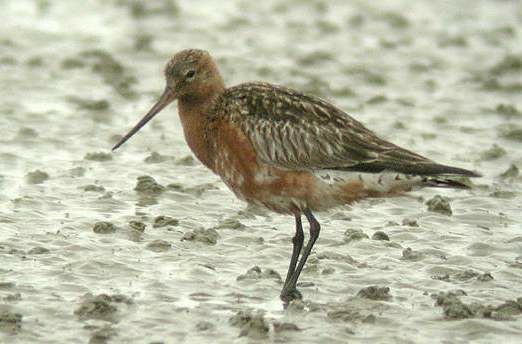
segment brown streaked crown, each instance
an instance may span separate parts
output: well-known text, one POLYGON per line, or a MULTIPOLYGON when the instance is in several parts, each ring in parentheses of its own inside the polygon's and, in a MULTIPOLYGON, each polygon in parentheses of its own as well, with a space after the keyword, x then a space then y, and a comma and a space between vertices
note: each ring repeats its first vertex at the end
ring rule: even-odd
POLYGON ((221 93, 224 89, 224 83, 218 70, 217 66, 208 52, 200 49, 187 49, 175 54, 167 64, 165 68, 165 74, 167 86, 173 90, 181 100, 187 100, 204 99, 214 92, 221 93))
POLYGON ((165 70, 165 74, 166 78, 178 76, 183 66, 195 65, 198 61, 202 61, 206 58, 211 60, 210 54, 206 51, 198 49, 187 49, 179 52, 174 55, 167 64, 165 70))

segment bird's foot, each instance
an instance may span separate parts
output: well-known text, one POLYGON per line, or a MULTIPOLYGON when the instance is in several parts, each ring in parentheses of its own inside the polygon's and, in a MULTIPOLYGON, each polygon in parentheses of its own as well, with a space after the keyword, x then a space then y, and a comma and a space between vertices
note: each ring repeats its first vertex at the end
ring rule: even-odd
POLYGON ((302 295, 300 291, 296 288, 294 287, 288 288, 284 287, 280 295, 281 300, 286 303, 289 303, 294 300, 302 300, 302 295))

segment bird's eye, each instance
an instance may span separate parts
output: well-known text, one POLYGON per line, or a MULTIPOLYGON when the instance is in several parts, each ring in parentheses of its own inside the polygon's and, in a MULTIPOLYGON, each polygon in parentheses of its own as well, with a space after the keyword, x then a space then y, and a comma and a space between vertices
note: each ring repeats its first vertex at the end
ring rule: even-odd
POLYGON ((185 77, 188 79, 190 79, 194 77, 195 76, 195 72, 194 70, 190 70, 186 73, 185 77))

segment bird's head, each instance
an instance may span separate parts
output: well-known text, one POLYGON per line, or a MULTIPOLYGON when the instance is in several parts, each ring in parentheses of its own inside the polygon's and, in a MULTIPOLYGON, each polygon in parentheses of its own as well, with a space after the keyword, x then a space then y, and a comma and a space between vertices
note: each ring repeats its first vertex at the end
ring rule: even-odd
POLYGON ((179 99, 185 103, 202 104, 214 98, 213 97, 224 89, 224 84, 216 65, 209 53, 203 50, 195 49, 190 49, 181 51, 174 55, 168 63, 165 68, 166 87, 160 98, 156 103, 149 111, 113 148, 114 151, 124 143, 165 107, 175 100, 179 99))

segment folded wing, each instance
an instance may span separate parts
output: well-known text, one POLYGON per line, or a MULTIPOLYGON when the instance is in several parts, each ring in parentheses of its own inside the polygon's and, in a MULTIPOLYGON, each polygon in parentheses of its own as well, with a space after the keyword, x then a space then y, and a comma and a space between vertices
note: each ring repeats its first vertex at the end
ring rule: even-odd
POLYGON ((248 136, 260 160, 266 163, 280 168, 292 170, 318 170, 325 169, 376 173, 386 170, 415 175, 456 175, 479 176, 475 173, 464 169, 438 164, 422 156, 381 139, 359 122, 341 110, 319 98, 301 93, 287 88, 261 83, 249 83, 230 88, 227 92, 227 104, 222 104, 227 110, 227 116, 248 136))

